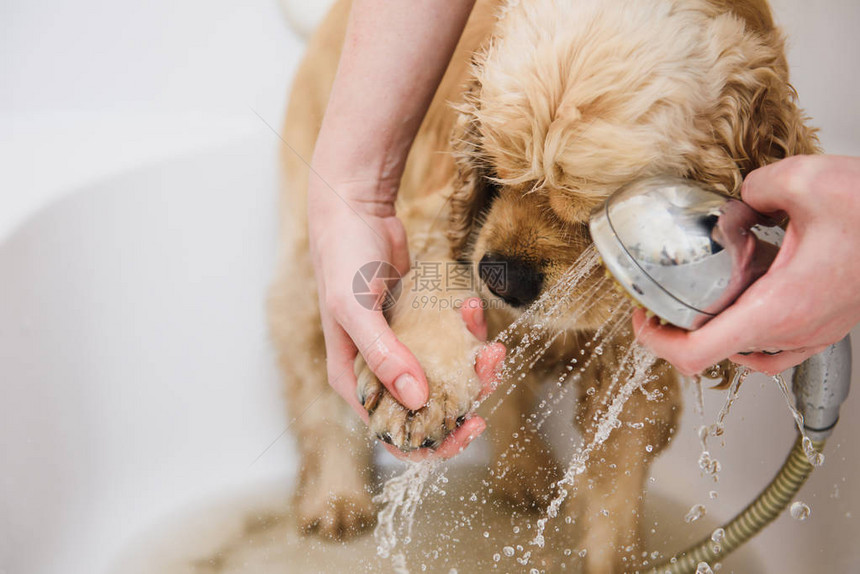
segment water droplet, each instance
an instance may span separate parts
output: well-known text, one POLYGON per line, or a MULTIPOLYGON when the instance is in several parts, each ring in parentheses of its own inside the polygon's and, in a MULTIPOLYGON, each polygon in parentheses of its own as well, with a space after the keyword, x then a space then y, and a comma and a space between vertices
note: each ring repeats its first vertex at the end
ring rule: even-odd
POLYGON ((708 451, 703 451, 698 461, 699 468, 707 475, 716 476, 721 470, 721 465, 718 460, 712 457, 708 451))
POLYGON ((706 514, 707 511, 704 505, 700 504, 695 504, 684 517, 684 521, 687 523, 691 523, 697 520, 706 514))
POLYGON ((718 496, 718 492, 714 490, 709 491, 709 495, 710 499, 716 499, 718 496))
POLYGON ((503 548, 503 552, 506 557, 512 557, 514 554, 514 548, 510 546, 506 546, 503 548))
POLYGON ((499 553, 495 553, 493 556, 494 563, 495 562, 499 562, 501 558, 501 556, 499 553))
POLYGON ((815 449, 811 439, 804 436, 802 440, 802 446, 805 454, 810 464, 816 467, 822 466, 824 462, 824 455, 815 449))
POLYGON ((699 562, 697 566, 696 574, 714 574, 712 569, 707 562, 699 562))
POLYGON ((578 556, 581 558, 584 558, 587 554, 587 549, 583 549, 578 552, 578 556))
POLYGON ((796 520, 801 521, 805 520, 811 515, 811 510, 809 506, 804 503, 800 501, 794 501, 790 507, 790 513, 792 518, 796 520))
POLYGON ((652 453, 654 446, 649 444, 650 445, 646 445, 645 450, 650 453, 651 451, 652 453))
POLYGON ((722 528, 717 528, 712 532, 711 537, 712 541, 717 544, 721 544, 725 539, 725 530, 722 528))

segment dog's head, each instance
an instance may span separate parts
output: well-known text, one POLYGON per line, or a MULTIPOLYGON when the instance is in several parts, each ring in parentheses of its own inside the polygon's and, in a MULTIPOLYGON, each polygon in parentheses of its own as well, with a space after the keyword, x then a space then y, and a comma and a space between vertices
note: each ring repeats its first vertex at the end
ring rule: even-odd
MULTIPOLYGON (((471 81, 454 130, 453 143, 458 169, 452 197, 450 236, 454 256, 486 269, 501 263, 506 266, 505 286, 494 284, 489 273, 481 273, 491 291, 513 309, 522 309, 554 285, 591 242, 587 226, 590 212, 611 193, 634 178, 663 174, 694 178, 726 193, 738 194, 743 177, 753 169, 790 155, 816 152, 815 133, 806 126, 788 78, 781 35, 771 26, 769 13, 756 11, 761 2, 751 0, 751 15, 727 11, 722 1, 631 0, 622 7, 597 1, 563 2, 537 0, 511 5, 498 20, 492 40, 475 59, 471 81)), ((607 310, 599 305, 579 320, 578 327, 590 328, 605 320, 607 310)), ((594 279, 580 283, 580 290, 592 287, 594 279)))

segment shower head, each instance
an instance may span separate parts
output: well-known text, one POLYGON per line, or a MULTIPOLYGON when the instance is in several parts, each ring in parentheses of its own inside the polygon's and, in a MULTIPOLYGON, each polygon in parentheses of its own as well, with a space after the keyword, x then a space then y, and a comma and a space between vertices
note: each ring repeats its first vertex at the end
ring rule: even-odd
MULTIPOLYGON (((710 190, 691 180, 666 177, 656 177, 633 182, 619 189, 592 213, 590 223, 591 236, 606 268, 631 297, 665 321, 686 329, 699 328, 729 305, 754 281, 766 272, 776 255, 783 236, 783 230, 740 201, 710 190)), ((827 437, 838 420, 839 408, 847 396, 850 383, 851 363, 850 343, 847 337, 796 367, 793 380, 793 389, 809 435, 817 440, 827 437)))
MULTIPOLYGON (((693 181, 667 177, 658 177, 635 181, 619 189, 591 214, 590 227, 591 236, 607 270, 633 299, 667 322, 686 329, 697 329, 733 303, 749 285, 766 272, 775 258, 784 234, 782 229, 742 202, 708 189, 693 181)), ((722 528, 728 536, 718 550, 709 536, 671 559, 656 565, 648 572, 691 572, 701 560, 713 563, 745 542, 772 521, 785 509, 814 468, 808 448, 820 449, 838 421, 840 407, 848 395, 851 376, 851 341, 846 337, 795 368, 793 386, 797 408, 802 413, 806 439, 798 440, 779 473, 755 501, 722 528)))
POLYGON ((663 320, 685 329, 697 329, 727 307, 754 281, 766 272, 776 255, 783 236, 783 230, 742 202, 706 188, 691 180, 668 177, 655 177, 635 181, 619 189, 591 214, 590 229, 592 238, 605 266, 632 298, 663 320))

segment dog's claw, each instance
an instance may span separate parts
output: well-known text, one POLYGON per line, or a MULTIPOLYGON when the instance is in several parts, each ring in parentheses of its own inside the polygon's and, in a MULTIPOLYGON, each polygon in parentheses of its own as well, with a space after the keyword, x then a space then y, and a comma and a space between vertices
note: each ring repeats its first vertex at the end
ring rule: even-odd
POLYGON ((447 436, 466 421, 479 388, 475 380, 451 380, 430 385, 430 398, 423 407, 415 411, 408 410, 389 393, 359 355, 355 360, 356 384, 356 397, 369 415, 368 425, 372 436, 407 453, 420 448, 438 448, 447 436))
POLYGON ((384 432, 382 433, 378 433, 377 436, 378 439, 388 444, 393 445, 393 440, 392 436, 390 432, 384 432))
POLYGON ((357 380, 356 393, 358 400, 368 413, 371 414, 375 411, 383 394, 384 389, 364 362, 359 354, 355 362, 355 369, 357 380))
POLYGON ((362 401, 362 404, 368 413, 371 414, 373 413, 378 405, 379 401, 382 396, 382 392, 374 392, 367 396, 366 396, 364 401, 362 401))

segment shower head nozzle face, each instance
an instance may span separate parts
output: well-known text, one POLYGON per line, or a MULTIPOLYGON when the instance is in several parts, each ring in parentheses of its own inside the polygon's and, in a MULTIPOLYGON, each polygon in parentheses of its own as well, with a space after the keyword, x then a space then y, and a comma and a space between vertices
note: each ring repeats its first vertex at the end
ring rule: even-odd
POLYGON ((666 177, 658 177, 635 181, 618 190, 592 213, 590 224, 591 235, 606 267, 631 296, 662 319, 682 328, 697 329, 732 303, 751 283, 765 272, 775 256, 782 237, 782 230, 769 224, 763 217, 742 202, 707 189, 689 180, 666 177))

